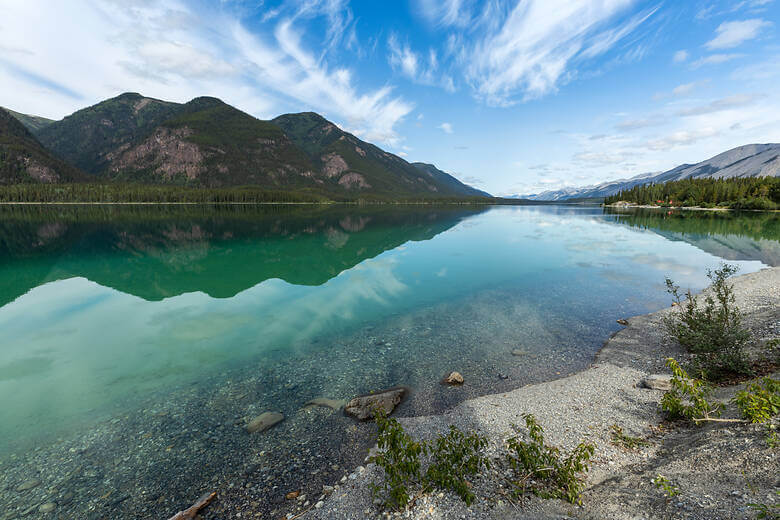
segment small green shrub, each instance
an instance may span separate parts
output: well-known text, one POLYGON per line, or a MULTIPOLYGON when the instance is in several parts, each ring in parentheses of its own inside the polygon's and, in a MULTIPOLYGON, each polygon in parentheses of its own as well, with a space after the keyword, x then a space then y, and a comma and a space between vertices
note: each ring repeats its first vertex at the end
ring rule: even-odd
POLYGON ((648 441, 639 437, 630 436, 624 433, 622 428, 615 424, 610 427, 612 445, 613 444, 629 450, 636 450, 642 447, 646 447, 650 445, 648 441))
POLYGON ((742 413, 743 417, 753 423, 765 423, 780 412, 780 380, 776 380, 769 377, 765 377, 757 381, 750 383, 745 390, 737 392, 734 401, 742 413))
POLYGON ((378 429, 377 443, 379 450, 378 454, 371 457, 370 461, 376 463, 384 472, 384 479, 380 485, 373 483, 371 485, 374 496, 381 499, 386 507, 401 509, 407 506, 412 498, 411 491, 421 483, 421 464, 420 457, 426 452, 426 444, 414 441, 404 430, 398 421, 377 411, 375 418, 378 429))
POLYGON ((479 473, 481 469, 489 469, 489 462, 484 455, 484 450, 487 445, 487 438, 476 433, 467 434, 451 425, 448 433, 438 437, 430 447, 432 461, 425 475, 426 483, 441 489, 454 491, 467 505, 471 505, 475 497, 467 478, 479 473))
POLYGON ((659 474, 652 481, 657 489, 661 489, 667 498, 671 498, 679 494, 679 488, 673 484, 664 476, 659 474))
POLYGON ((711 390, 704 382, 698 379, 692 379, 688 375, 673 358, 668 358, 666 366, 672 370, 671 389, 665 393, 661 400, 661 408, 668 414, 670 419, 687 419, 698 423, 709 419, 713 416, 718 417, 723 407, 722 403, 708 401, 711 390))
POLYGON ((704 377, 718 379, 731 374, 748 374, 752 371, 744 353, 744 347, 750 338, 750 334, 742 325, 742 314, 736 305, 732 286, 727 283, 727 279, 738 271, 738 267, 723 263, 716 271, 708 270, 707 275, 712 282, 710 290, 704 296, 703 303, 688 290, 683 298, 678 287, 670 278, 666 279, 667 290, 674 298, 679 310, 667 316, 664 323, 668 332, 687 350, 697 354, 693 367, 704 377))
MULTIPOLYGON (((748 506, 752 509, 756 511, 756 518, 760 520, 775 520, 780 519, 780 504, 749 503, 748 506)), ((775 491, 775 493, 780 499, 780 491, 775 491)))
POLYGON ((528 490, 543 498, 559 498, 572 503, 581 503, 580 495, 584 487, 584 475, 588 471, 591 458, 595 450, 595 445, 582 442, 570 453, 564 456, 558 448, 544 444, 543 431, 532 414, 525 414, 524 417, 528 431, 529 442, 523 441, 518 436, 508 439, 507 444, 510 451, 506 458, 518 478, 512 482, 518 495, 524 494, 528 490))
POLYGON ((412 504, 414 491, 422 494, 432 488, 454 491, 469 506, 475 498, 467 479, 482 470, 489 468, 489 462, 484 453, 488 440, 483 436, 476 433, 467 434, 451 425, 448 434, 440 435, 430 443, 415 441, 396 420, 377 412, 375 417, 378 428, 377 444, 380 451, 369 459, 384 470, 384 479, 381 484, 371 483, 374 496, 382 501, 384 506, 395 509, 402 509, 412 504), (427 454, 431 454, 431 462, 426 471, 422 471, 422 457, 427 454))

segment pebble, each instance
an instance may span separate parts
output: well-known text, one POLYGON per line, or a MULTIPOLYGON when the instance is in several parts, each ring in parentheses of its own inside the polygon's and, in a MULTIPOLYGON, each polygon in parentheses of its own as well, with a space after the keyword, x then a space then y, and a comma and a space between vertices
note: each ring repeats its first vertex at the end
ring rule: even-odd
POLYGON ((318 501, 315 505, 314 507, 317 509, 321 509, 323 507, 324 503, 323 501, 318 501))
POLYGON ((23 483, 16 487, 16 491, 19 492, 26 491, 34 488, 40 485, 41 481, 38 479, 32 479, 23 483))

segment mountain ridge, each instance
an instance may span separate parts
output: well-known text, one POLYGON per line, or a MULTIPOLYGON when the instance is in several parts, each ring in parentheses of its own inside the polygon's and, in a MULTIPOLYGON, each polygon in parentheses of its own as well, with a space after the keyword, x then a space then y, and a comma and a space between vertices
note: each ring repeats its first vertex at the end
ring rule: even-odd
POLYGON ((128 92, 77 111, 60 120, 34 125, 41 118, 17 113, 20 121, 25 120, 39 142, 55 156, 85 172, 92 182, 116 182, 216 188, 254 186, 264 189, 318 192, 333 197, 379 196, 384 198, 433 197, 484 197, 489 195, 466 185, 444 172, 428 172, 343 130, 315 112, 282 115, 270 121, 258 119, 214 97, 198 97, 186 103, 175 103, 128 92))
POLYGON ((635 186, 694 178, 734 178, 747 177, 780 176, 780 143, 766 143, 764 144, 748 144, 733 148, 698 163, 691 164, 685 163, 663 172, 644 173, 627 179, 620 179, 589 186, 549 190, 538 194, 513 196, 530 200, 547 201, 566 200, 574 198, 601 198, 619 193, 635 186))

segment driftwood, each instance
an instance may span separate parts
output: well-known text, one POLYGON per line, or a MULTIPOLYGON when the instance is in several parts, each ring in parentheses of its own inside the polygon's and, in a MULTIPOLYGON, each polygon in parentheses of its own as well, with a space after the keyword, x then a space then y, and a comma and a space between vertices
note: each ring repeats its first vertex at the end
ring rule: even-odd
POLYGON ((212 501, 216 495, 216 491, 215 492, 207 493, 200 497, 197 502, 187 509, 179 512, 168 520, 190 520, 194 519, 198 512, 212 501))

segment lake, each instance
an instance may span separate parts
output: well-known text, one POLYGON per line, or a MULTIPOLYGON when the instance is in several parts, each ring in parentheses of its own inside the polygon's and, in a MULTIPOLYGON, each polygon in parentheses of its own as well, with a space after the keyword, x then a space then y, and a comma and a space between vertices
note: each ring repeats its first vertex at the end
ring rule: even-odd
POLYGON ((168 518, 207 491, 218 490, 222 502, 271 513, 282 506, 284 492, 303 487, 313 493, 363 460, 372 435, 371 424, 358 423, 331 408, 303 406, 314 397, 342 399, 392 386, 407 385, 413 393, 397 410, 400 415, 438 413, 464 399, 566 375, 585 368, 621 318, 652 312, 671 304, 663 282, 666 276, 697 291, 707 285, 705 270, 727 260, 745 273, 780 264, 780 218, 777 213, 680 212, 661 210, 611 210, 590 206, 104 206, 0 206, 0 502, 10 519, 45 502, 55 502, 62 518, 168 518), (282 412, 287 419, 266 433, 247 434, 246 421, 267 410, 282 412), (451 369, 462 373, 467 383, 454 389, 438 383, 451 369), (21 483, 39 481, 29 490, 15 491, 21 483))

